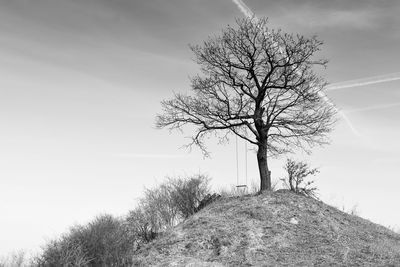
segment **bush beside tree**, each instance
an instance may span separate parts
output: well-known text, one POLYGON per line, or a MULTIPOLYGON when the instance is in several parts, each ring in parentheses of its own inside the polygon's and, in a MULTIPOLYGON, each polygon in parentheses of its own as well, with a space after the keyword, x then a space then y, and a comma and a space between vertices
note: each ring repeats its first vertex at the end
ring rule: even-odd
POLYGON ((287 177, 280 179, 288 189, 294 192, 315 198, 317 198, 316 192, 317 188, 313 186, 314 182, 313 180, 307 181, 306 182, 306 178, 311 175, 316 175, 320 171, 316 168, 311 169, 307 163, 303 162, 297 162, 291 159, 287 159, 286 164, 285 162, 284 168, 287 173, 287 177))
POLYGON ((59 238, 48 242, 43 249, 42 253, 33 259, 31 265, 41 267, 64 266, 99 267, 106 266, 131 266, 135 251, 144 244, 150 242, 159 234, 195 213, 204 197, 210 193, 209 184, 209 178, 203 175, 195 175, 187 178, 168 178, 163 184, 151 189, 145 189, 144 197, 139 200, 139 205, 123 218, 116 218, 111 215, 101 215, 86 225, 80 225, 73 227, 65 234, 59 238))

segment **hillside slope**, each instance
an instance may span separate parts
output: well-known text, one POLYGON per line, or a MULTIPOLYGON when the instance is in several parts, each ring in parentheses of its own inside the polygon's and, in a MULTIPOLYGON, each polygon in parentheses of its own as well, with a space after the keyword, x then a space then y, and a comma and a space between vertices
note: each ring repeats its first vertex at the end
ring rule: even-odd
POLYGON ((135 266, 400 266, 400 235, 380 226, 358 217, 350 215, 316 200, 285 191, 263 193, 257 196, 248 196, 222 199, 208 206, 187 220, 140 249, 135 257, 135 266))

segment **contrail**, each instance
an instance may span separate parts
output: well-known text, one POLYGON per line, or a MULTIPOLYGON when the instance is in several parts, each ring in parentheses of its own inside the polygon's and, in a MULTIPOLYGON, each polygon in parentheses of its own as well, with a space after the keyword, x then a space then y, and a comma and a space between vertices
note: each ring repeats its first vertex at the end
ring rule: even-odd
POLYGON ((359 108, 354 109, 346 110, 347 113, 351 113, 363 111, 367 111, 378 110, 385 109, 389 108, 396 107, 400 106, 400 102, 395 102, 397 103, 391 103, 387 104, 377 105, 367 107, 359 108))
POLYGON ((337 108, 323 92, 319 91, 318 94, 325 102, 329 105, 341 116, 353 133, 353 134, 357 136, 361 136, 348 117, 345 113, 337 108))
MULTIPOLYGON (((359 132, 357 131, 351 122, 349 118, 332 103, 326 95, 321 91, 319 91, 318 94, 321 98, 337 112, 344 120, 351 130, 356 136, 360 136, 359 132)), ((241 12, 247 17, 249 18, 253 18, 257 20, 257 18, 254 12, 241 0, 232 0, 238 7, 241 12)), ((278 46, 280 54, 284 54, 281 48, 279 47, 278 46)))
POLYGON ((178 158, 187 157, 186 155, 174 154, 148 154, 130 153, 122 153, 118 154, 114 154, 111 156, 115 157, 120 158, 132 158, 151 159, 173 159, 178 158))
POLYGON ((251 18, 255 17, 255 15, 253 11, 241 0, 232 0, 238 7, 243 14, 247 17, 251 18))
POLYGON ((329 91, 337 90, 362 86, 374 84, 378 83, 389 82, 393 81, 400 80, 400 73, 393 73, 391 74, 383 75, 379 76, 375 76, 370 78, 360 79, 343 82, 337 83, 332 84, 326 87, 329 91))

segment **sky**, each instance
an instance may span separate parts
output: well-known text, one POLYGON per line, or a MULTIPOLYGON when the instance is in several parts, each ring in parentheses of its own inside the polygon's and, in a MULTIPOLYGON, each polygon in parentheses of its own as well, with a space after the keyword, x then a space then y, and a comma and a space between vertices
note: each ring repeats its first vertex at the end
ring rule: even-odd
MULTIPOLYGON (((232 0, 146 0, 0 0, 0 256, 19 249, 36 251, 49 240, 64 232, 72 225, 85 223, 105 212, 121 217, 134 207, 144 188, 154 186, 168 176, 183 176, 200 173, 210 175, 214 189, 237 184, 235 139, 225 146, 217 145, 215 139, 209 142, 210 158, 205 158, 197 148, 190 151, 182 148, 191 132, 178 133, 155 129, 155 115, 161 111, 160 101, 172 97, 172 92, 190 92, 189 77, 199 72, 187 44, 199 44, 210 36, 217 35, 226 25, 235 23, 235 18, 244 16, 232 0)), ((400 181, 397 166, 400 162, 400 122, 400 80, 387 78, 400 76, 400 27, 400 2, 396 0, 243 0, 258 17, 269 17, 269 27, 307 36, 317 35, 324 43, 320 56, 329 59, 328 68, 320 73, 332 84, 326 94, 350 120, 358 135, 342 119, 338 123, 328 146, 315 148, 310 156, 301 152, 289 156, 309 162, 311 166, 320 168, 320 173, 315 178, 321 200, 349 211, 355 205, 361 216, 386 226, 400 227, 400 214, 398 210, 400 181)), ((258 183, 258 173, 254 151, 248 151, 247 184, 258 183)), ((239 183, 245 183, 245 144, 239 140, 239 183)), ((285 157, 271 160, 271 172, 276 180, 284 175, 282 168, 285 157)))

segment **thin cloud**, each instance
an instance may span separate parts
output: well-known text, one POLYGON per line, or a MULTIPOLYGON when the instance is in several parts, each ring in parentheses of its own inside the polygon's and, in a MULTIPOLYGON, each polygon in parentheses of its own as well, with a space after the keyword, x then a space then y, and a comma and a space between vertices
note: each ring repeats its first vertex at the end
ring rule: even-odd
POLYGON ((325 19, 321 18, 316 25, 328 27, 333 27, 335 26, 361 28, 359 29, 374 27, 375 15, 371 12, 367 10, 356 11, 354 10, 339 10, 326 14, 325 19))
POLYGON ((149 154, 131 153, 119 153, 121 154, 116 154, 112 155, 115 157, 122 158, 126 158, 145 159, 171 159, 188 157, 187 155, 177 154, 149 154))
POLYGON ((336 27, 345 28, 368 29, 372 28, 377 27, 376 22, 376 14, 369 10, 326 10, 318 8, 308 5, 304 7, 295 9, 290 13, 284 14, 284 19, 287 21, 291 21, 303 27, 312 28, 314 29, 319 28, 329 28, 336 27))
POLYGON ((400 102, 395 102, 397 103, 392 103, 379 105, 375 105, 367 107, 359 108, 354 109, 346 110, 346 113, 352 113, 364 111, 368 111, 379 110, 391 108, 395 107, 399 107, 400 106, 400 102))
POLYGON ((326 89, 330 91, 343 89, 363 86, 380 83, 393 81, 400 80, 400 72, 396 72, 398 73, 393 73, 384 75, 376 76, 369 78, 360 79, 343 82, 331 84, 326 89))

